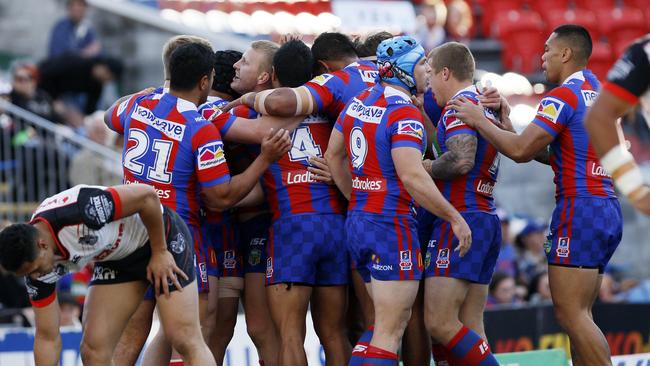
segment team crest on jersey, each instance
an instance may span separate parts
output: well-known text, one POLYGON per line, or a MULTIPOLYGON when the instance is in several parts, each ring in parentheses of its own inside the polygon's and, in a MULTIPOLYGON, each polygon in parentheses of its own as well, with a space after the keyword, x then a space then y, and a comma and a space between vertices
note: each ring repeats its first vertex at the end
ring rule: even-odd
POLYGON ((448 248, 443 248, 445 249, 440 249, 438 250, 438 254, 436 262, 436 267, 439 268, 448 268, 450 263, 450 252, 448 248))
POLYGON ((182 233, 178 233, 174 239, 170 242, 169 246, 171 251, 176 254, 180 254, 181 253, 185 250, 186 246, 186 242, 185 238, 182 233))
POLYGON ((272 257, 268 257, 270 258, 267 258, 266 275, 267 278, 271 278, 273 275, 274 270, 273 269, 273 262, 272 257))
POLYGON ((254 266, 258 265, 261 261, 261 250, 259 249, 252 249, 250 252, 248 259, 248 263, 252 266, 254 266))
POLYGON ((224 252, 224 262, 223 264, 225 268, 230 269, 234 269, 236 266, 236 258, 235 251, 233 250, 227 250, 225 251, 224 252))
POLYGON ((399 267, 400 265, 400 270, 405 271, 409 271, 411 270, 413 265, 411 255, 411 251, 409 250, 403 250, 405 251, 400 251, 400 260, 399 267))
POLYGON ((221 164, 226 161, 224 151, 224 146, 222 142, 212 142, 207 144, 200 146, 198 150, 198 169, 201 170, 208 169, 221 164))
POLYGON ((216 106, 212 105, 203 109, 202 109, 201 113, 203 118, 208 121, 212 121, 215 118, 223 113, 223 111, 216 106))
POLYGON ((329 74, 322 74, 324 75, 319 75, 315 77, 311 80, 311 82, 322 86, 328 82, 332 77, 333 79, 333 75, 329 74))
POLYGON ((397 134, 404 135, 410 135, 418 138, 419 139, 423 139, 424 132, 424 128, 422 124, 418 121, 414 120, 399 121, 398 127, 397 134))
POLYGON ((98 236, 89 234, 88 235, 84 235, 80 237, 79 238, 78 243, 82 245, 86 245, 91 246, 96 244, 98 240, 98 236))
POLYGON ((565 105, 565 103, 560 100, 556 98, 550 97, 545 97, 540 103, 538 108, 537 115, 546 119, 554 123, 556 123, 565 105))
POLYGON ((559 237, 558 239, 558 243, 556 251, 557 256, 560 257, 564 258, 568 258, 570 253, 570 238, 568 237, 559 237))

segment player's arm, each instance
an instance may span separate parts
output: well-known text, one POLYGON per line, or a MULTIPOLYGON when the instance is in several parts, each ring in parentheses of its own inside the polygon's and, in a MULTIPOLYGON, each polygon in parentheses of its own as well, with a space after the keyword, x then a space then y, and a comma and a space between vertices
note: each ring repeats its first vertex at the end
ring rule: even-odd
POLYGON ((234 207, 252 207, 264 203, 265 195, 260 183, 258 182, 253 188, 242 200, 237 203, 234 207))
POLYGON ((623 99, 605 89, 599 96, 587 115, 585 124, 594 148, 599 156, 602 165, 612 176, 617 187, 631 202, 635 207, 646 214, 650 214, 650 189, 644 181, 643 176, 633 156, 629 153, 621 136, 620 126, 618 126, 617 119, 629 111, 632 106, 629 101, 623 99))
POLYGON ((338 188, 347 199, 350 199, 352 188, 352 181, 351 174, 348 168, 347 154, 345 149, 343 133, 337 128, 332 130, 325 157, 331 176, 338 188))
POLYGON ((290 150, 291 142, 288 131, 281 129, 277 131, 270 130, 261 145, 261 153, 244 172, 232 177, 226 182, 201 189, 202 200, 207 208, 214 211, 222 211, 232 207, 246 196, 254 187, 264 172, 271 164, 279 159, 290 150))
POLYGON ((462 133, 453 136, 446 140, 446 145, 448 150, 437 159, 433 160, 427 160, 423 161, 424 168, 430 176, 435 179, 450 180, 462 175, 467 174, 474 166, 477 147, 477 140, 476 136, 470 134, 462 133))
POLYGON ((486 117, 483 108, 462 97, 452 100, 450 103, 453 109, 456 110, 456 117, 477 130, 485 138, 500 152, 518 163, 527 162, 531 160, 543 149, 553 141, 553 136, 542 128, 532 123, 519 135, 517 133, 501 129, 486 117))
POLYGON ((59 330, 60 314, 59 305, 58 301, 54 300, 47 305, 42 307, 38 307, 34 306, 35 322, 36 328, 34 342, 34 358, 36 366, 58 366, 62 347, 62 342, 59 330))
POLYGON ((233 123, 228 129, 224 131, 220 129, 224 140, 241 143, 252 144, 261 144, 270 129, 278 130, 282 129, 286 130, 290 133, 297 128, 297 127, 304 118, 303 116, 279 117, 264 115, 258 118, 254 119, 235 117, 233 123))
POLYGON ((140 184, 136 185, 122 185, 109 188, 116 208, 113 216, 113 220, 138 214, 147 231, 152 254, 147 267, 147 278, 153 283, 157 296, 162 292, 169 295, 169 281, 175 285, 176 289, 182 291, 177 275, 188 279, 187 275, 176 265, 173 256, 167 249, 167 244, 165 238, 160 200, 154 188, 148 185, 140 184))
POLYGON ((411 147, 398 147, 391 150, 392 158, 398 175, 408 193, 414 198, 416 202, 435 215, 451 223, 454 233, 459 240, 459 246, 454 250, 460 250, 460 255, 464 256, 471 246, 471 233, 470 229, 465 221, 458 211, 445 199, 439 191, 431 178, 421 164, 417 164, 421 158, 421 153, 418 149, 411 147))
POLYGON ((305 116, 314 112, 316 108, 316 100, 305 86, 295 88, 288 88, 286 87, 255 92, 248 93, 236 100, 228 104, 224 109, 228 110, 238 105, 245 105, 264 115, 269 115, 281 117, 301 116, 305 116))
POLYGON ((124 96, 120 98, 108 108, 104 114, 104 122, 107 127, 112 130, 120 134, 124 133, 123 125, 120 119, 122 113, 130 108, 135 100, 135 96, 147 94, 152 92, 156 89, 152 87, 142 90, 136 93, 124 96))

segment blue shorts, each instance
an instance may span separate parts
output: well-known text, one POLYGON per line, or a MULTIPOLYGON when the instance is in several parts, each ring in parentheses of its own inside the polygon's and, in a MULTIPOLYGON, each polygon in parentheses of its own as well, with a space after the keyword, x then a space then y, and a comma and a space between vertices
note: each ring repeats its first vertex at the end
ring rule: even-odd
POLYGON ((395 216, 349 212, 346 222, 346 240, 350 254, 354 259, 358 271, 366 283, 372 278, 383 281, 394 280, 422 280, 423 265, 416 227, 417 225, 415 218, 409 215, 395 216))
POLYGON ((417 208, 417 214, 416 218, 417 222, 417 227, 418 239, 420 243, 422 252, 426 253, 427 244, 430 240, 432 234, 433 228, 433 224, 437 217, 422 207, 417 208))
POLYGON ((243 276, 241 254, 237 247, 238 243, 235 229, 231 220, 227 219, 220 222, 204 222, 202 226, 203 237, 208 247, 208 275, 215 277, 232 277, 243 276))
POLYGON ((600 273, 602 273, 622 239, 623 221, 619 200, 615 198, 591 198, 569 197, 558 199, 552 218, 549 235, 545 244, 545 248, 549 264, 585 268, 598 268, 600 273))
POLYGON ((237 225, 240 247, 243 254, 244 273, 266 273, 266 251, 269 235, 269 231, 271 224, 271 214, 262 214, 240 223, 237 225))
POLYGON ((270 240, 267 251, 266 284, 271 285, 281 283, 293 283, 317 286, 344 285, 348 283, 349 268, 348 261, 348 255, 345 249, 344 238, 344 228, 345 216, 336 214, 304 214, 282 217, 273 223, 270 233, 270 240))
POLYGON ((459 243, 452 230, 450 223, 441 219, 436 219, 425 257, 425 277, 447 277, 466 280, 475 283, 487 285, 491 280, 499 253, 502 241, 500 220, 496 214, 476 212, 474 213, 461 213, 472 232, 472 242, 471 247, 464 257, 460 257, 459 252, 455 250, 459 243))

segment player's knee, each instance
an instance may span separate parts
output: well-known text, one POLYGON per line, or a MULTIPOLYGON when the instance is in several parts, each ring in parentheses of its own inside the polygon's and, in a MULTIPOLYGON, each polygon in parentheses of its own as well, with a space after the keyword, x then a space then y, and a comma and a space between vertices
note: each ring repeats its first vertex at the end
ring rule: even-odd
POLYGON ((582 315, 580 310, 568 305, 562 304, 556 304, 554 307, 554 311, 556 319, 561 326, 565 329, 571 329, 575 323, 580 320, 581 315, 588 316, 588 312, 584 312, 582 315))
POLYGON ((447 331, 446 329, 448 324, 449 319, 437 312, 430 312, 424 315, 424 321, 427 331, 432 337, 436 339, 440 339, 444 338, 447 331))
POLYGON ((102 345, 102 342, 94 341, 84 338, 81 343, 80 348, 80 355, 83 363, 92 365, 97 364, 110 364, 112 356, 112 352, 106 346, 102 345))
POLYGON ((250 337, 255 345, 260 344, 264 342, 264 340, 273 335, 274 330, 273 326, 270 322, 259 319, 252 319, 247 316, 246 322, 247 332, 250 337))
POLYGON ((204 340, 192 325, 180 325, 174 327, 165 333, 165 335, 170 342, 173 348, 180 354, 184 356, 190 354, 193 350, 198 348, 199 344, 204 340))

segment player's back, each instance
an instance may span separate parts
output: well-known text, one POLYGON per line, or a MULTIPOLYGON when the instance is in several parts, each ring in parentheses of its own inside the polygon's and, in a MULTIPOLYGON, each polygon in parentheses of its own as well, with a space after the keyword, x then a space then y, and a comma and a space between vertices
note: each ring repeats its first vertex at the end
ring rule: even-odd
POLYGON ((316 111, 325 114, 334 122, 343 110, 346 104, 355 96, 364 90, 375 85, 378 74, 376 65, 370 61, 360 60, 351 64, 340 70, 331 73, 327 73, 317 76, 305 84, 316 101, 317 106, 316 111))
POLYGON ((174 209, 190 225, 198 226, 199 198, 200 184, 224 180, 225 176, 217 173, 215 167, 225 162, 223 144, 215 127, 202 118, 194 104, 170 94, 150 94, 137 97, 123 118, 125 142, 123 153, 124 177, 125 183, 144 183, 154 186, 162 203, 174 209), (202 169, 206 171, 199 183, 199 173, 202 169))
MULTIPOLYGON (((460 212, 482 212, 495 213, 496 208, 494 203, 493 192, 497 179, 499 164, 499 156, 497 150, 475 130, 456 118, 454 110, 446 107, 437 126, 437 141, 440 149, 439 153, 444 153, 448 151, 446 141, 451 137, 465 134, 476 137, 477 146, 473 168, 468 173, 451 180, 435 180, 437 187, 449 202, 460 212)), ((457 93, 451 100, 462 96, 473 102, 478 103, 477 97, 479 93, 475 86, 471 85, 457 93)), ((497 120, 487 109, 485 113, 489 120, 497 120)))
POLYGON ((352 174, 352 192, 348 208, 351 211, 391 215, 413 214, 413 200, 404 187, 396 172, 391 153, 392 148, 401 147, 418 147, 423 153, 426 143, 426 139, 420 112, 411 102, 408 95, 391 87, 386 87, 379 84, 364 91, 350 101, 337 121, 336 128, 343 133, 347 152, 350 160, 350 170, 352 174))
POLYGON ((292 133, 292 146, 289 152, 267 169, 263 178, 267 198, 275 220, 285 215, 309 213, 336 214, 342 214, 345 210, 344 199, 336 187, 322 182, 316 181, 311 173, 307 169, 310 165, 309 161, 310 157, 322 157, 326 152, 332 128, 328 119, 321 115, 311 115, 306 117, 292 133))
POLYGON ((600 84, 594 75, 588 70, 582 70, 571 75, 561 86, 554 89, 545 96, 540 103, 534 123, 553 136, 554 140, 551 144, 551 165, 555 173, 556 197, 615 197, 613 186, 611 178, 601 166, 598 158, 591 144, 583 123, 588 109, 593 103, 598 95, 600 84))

